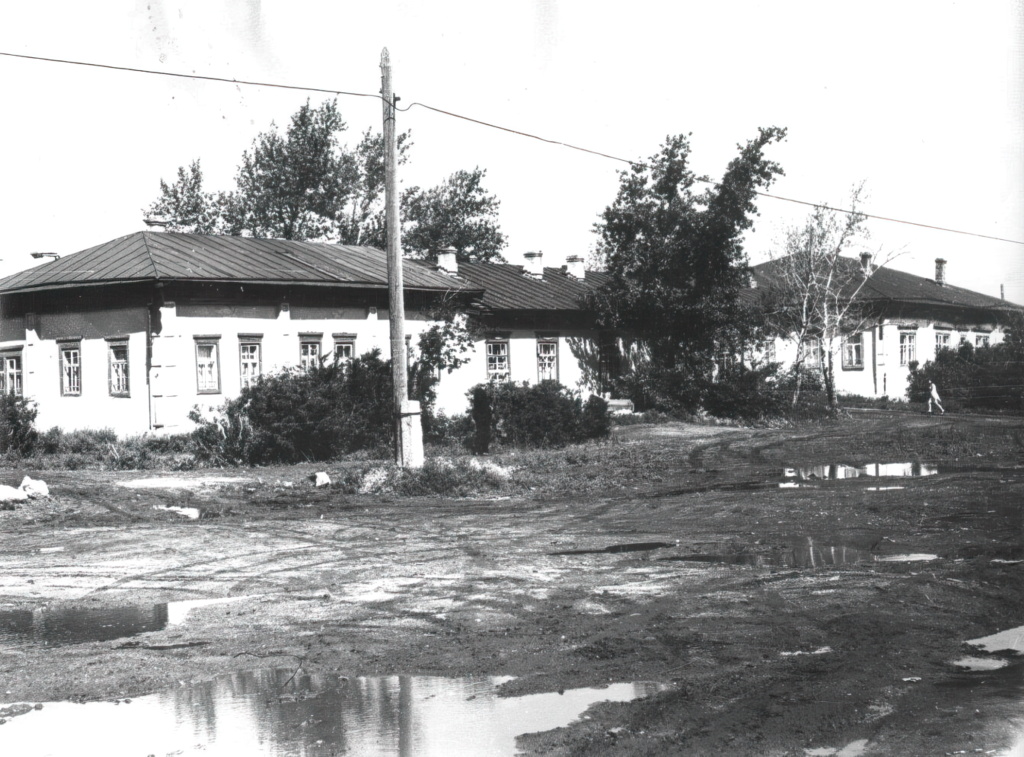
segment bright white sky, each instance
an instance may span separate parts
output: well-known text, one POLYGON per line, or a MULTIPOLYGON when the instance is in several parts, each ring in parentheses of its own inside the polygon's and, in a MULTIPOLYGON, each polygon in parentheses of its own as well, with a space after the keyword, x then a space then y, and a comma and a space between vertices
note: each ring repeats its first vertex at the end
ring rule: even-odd
MULTIPOLYGON (((362 0, 38 0, 0 5, 0 51, 106 64, 369 93, 380 91, 380 53, 389 48, 401 107, 417 102, 624 158, 648 158, 669 133, 692 133, 694 169, 718 179, 736 149, 763 125, 787 126, 789 138, 770 153, 787 171, 771 193, 844 207, 853 184, 867 182, 866 212, 1024 242, 1024 0, 892 0, 843 3, 785 0, 769 2, 526 0, 519 2, 362 0)), ((174 179, 177 167, 201 157, 208 189, 230 189, 240 155, 272 120, 283 126, 309 95, 316 104, 324 95, 120 72, 0 56, 0 275, 32 265, 33 250, 67 254, 143 228, 141 211, 157 196, 160 178, 174 179)), ((523 251, 542 250, 549 266, 591 249, 596 215, 614 199, 620 163, 414 108, 399 116, 399 129, 412 129, 415 146, 402 183, 430 186, 459 168, 484 167, 487 188, 501 199, 501 226, 509 237, 508 260, 521 263, 523 251)), ((931 277, 936 257, 945 257, 949 282, 997 296, 1024 303, 1024 246, 874 220, 870 248, 885 254, 903 251, 893 266, 931 277)), ((760 219, 746 246, 752 262, 761 262, 779 243, 786 226, 802 220, 810 208, 762 198, 760 219)), ((381 127, 380 101, 342 96, 338 101, 355 141, 365 127, 381 127)))

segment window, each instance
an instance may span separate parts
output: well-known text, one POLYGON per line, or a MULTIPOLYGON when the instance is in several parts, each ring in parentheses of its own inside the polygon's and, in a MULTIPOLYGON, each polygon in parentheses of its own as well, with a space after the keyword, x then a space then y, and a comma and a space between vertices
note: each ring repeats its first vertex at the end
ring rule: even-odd
POLYGON ((842 369, 849 370, 863 369, 864 365, 863 358, 863 333, 856 333, 858 334, 848 335, 843 338, 842 349, 842 369))
POLYGON ((557 338, 549 337, 538 337, 537 344, 537 357, 538 381, 558 380, 558 347, 557 338))
POLYGON ((214 394, 220 392, 219 362, 218 354, 219 337, 197 338, 195 342, 196 362, 197 392, 201 394, 214 394))
POLYGON ((598 339, 598 389, 603 394, 611 394, 614 381, 620 377, 622 365, 617 336, 609 332, 600 332, 598 339))
POLYGON ((81 346, 80 342, 59 344, 60 356, 61 396, 81 396, 81 346))
POLYGON ((22 396, 23 392, 22 377, 22 360, 21 355, 6 354, 2 356, 3 369, 2 382, 2 389, 4 393, 18 396, 22 396))
POLYGON ((355 340, 356 338, 354 334, 333 334, 334 344, 333 357, 335 363, 340 363, 346 366, 349 365, 355 356, 355 340))
POLYGON ((900 332, 900 366, 907 366, 911 362, 916 360, 916 333, 910 332, 900 332))
POLYGON ((127 341, 120 341, 116 342, 108 342, 108 374, 109 392, 110 396, 125 397, 130 396, 129 364, 129 350, 127 341))
POLYGON ((767 362, 776 362, 776 345, 774 340, 769 339, 759 343, 757 350, 760 354, 763 360, 767 362))
POLYGON ((509 356, 509 342, 505 340, 488 340, 486 344, 486 367, 488 380, 497 381, 506 381, 510 379, 509 356))
POLYGON ((810 368, 819 368, 823 365, 824 359, 822 347, 820 340, 816 337, 807 337, 802 345, 804 365, 810 368))
POLYGON ((240 371, 240 385, 242 389, 255 385, 261 374, 261 337, 249 335, 244 336, 240 335, 239 339, 240 371))
POLYGON ((942 350, 950 348, 950 333, 940 331, 935 333, 935 348, 936 354, 942 350))
POLYGON ((300 334, 300 366, 303 370, 307 371, 320 364, 322 341, 322 334, 300 334))
POLYGON ((975 348, 989 347, 989 335, 985 334, 979 334, 975 336, 975 348))

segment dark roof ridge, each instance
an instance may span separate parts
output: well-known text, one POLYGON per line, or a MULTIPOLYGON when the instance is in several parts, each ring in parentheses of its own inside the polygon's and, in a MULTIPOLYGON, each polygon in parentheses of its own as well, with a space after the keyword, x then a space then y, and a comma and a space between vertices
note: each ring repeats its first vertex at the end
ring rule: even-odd
POLYGON ((135 232, 142 235, 143 247, 148 257, 153 269, 153 276, 158 281, 162 278, 149 244, 149 234, 154 232, 142 231, 140 232, 135 232))

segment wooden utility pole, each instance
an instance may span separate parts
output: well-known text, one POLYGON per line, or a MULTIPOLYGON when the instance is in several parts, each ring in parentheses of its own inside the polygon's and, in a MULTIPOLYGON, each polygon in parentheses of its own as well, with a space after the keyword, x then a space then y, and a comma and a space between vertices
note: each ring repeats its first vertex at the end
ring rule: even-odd
POLYGON ((407 378, 407 359, 404 332, 405 313, 399 211, 399 199, 396 174, 397 158, 395 107, 397 99, 393 94, 389 53, 386 47, 381 56, 385 179, 385 216, 386 220, 390 337, 396 434, 396 463, 403 467, 421 467, 423 463, 422 432, 419 403, 408 399, 407 378))

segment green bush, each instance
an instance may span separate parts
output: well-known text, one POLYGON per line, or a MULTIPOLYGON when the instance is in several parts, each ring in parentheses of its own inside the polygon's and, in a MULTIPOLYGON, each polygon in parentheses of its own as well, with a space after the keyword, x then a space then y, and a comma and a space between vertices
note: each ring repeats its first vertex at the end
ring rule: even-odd
POLYGON ((11 453, 22 456, 29 455, 35 450, 39 435, 34 425, 38 410, 35 403, 13 394, 0 394, 0 453, 11 453))
POLYGON ((598 397, 596 402, 589 402, 586 412, 580 398, 554 380, 533 384, 498 383, 476 386, 469 394, 472 405, 472 415, 477 426, 476 451, 481 452, 483 424, 489 425, 492 439, 504 445, 525 448, 542 448, 561 447, 589 439, 606 437, 611 429, 606 403, 598 397))
POLYGON ((214 419, 203 418, 196 409, 189 416, 198 425, 192 436, 192 451, 200 460, 222 464, 243 464, 252 465, 326 460, 357 450, 383 451, 392 447, 394 434, 392 384, 390 362, 381 359, 379 349, 353 360, 350 364, 324 363, 307 371, 289 370, 264 377, 242 391, 239 397, 225 404, 214 419))

